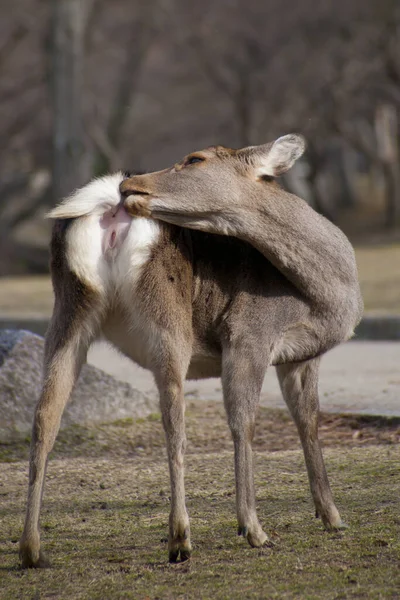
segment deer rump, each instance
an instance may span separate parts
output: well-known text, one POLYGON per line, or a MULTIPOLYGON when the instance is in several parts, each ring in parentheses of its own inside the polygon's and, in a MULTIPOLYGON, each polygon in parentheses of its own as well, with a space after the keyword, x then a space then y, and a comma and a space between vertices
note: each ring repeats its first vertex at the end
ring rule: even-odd
MULTIPOLYGON (((221 373, 221 357, 223 348, 234 343, 262 344, 267 364, 304 360, 320 354, 324 349, 313 337, 307 322, 309 308, 293 285, 264 257, 247 243, 234 238, 185 229, 151 219, 130 217, 124 208, 118 186, 124 178, 121 172, 93 181, 67 198, 47 215, 53 219, 68 219, 68 225, 62 232, 63 242, 67 267, 81 283, 97 295, 101 307, 100 328, 95 337, 103 336, 121 351, 141 366, 153 371, 152 356, 157 346, 157 338, 168 335, 178 344, 184 337, 192 356, 186 378, 220 377, 221 373)), ((61 297, 55 284, 55 295, 61 297)))

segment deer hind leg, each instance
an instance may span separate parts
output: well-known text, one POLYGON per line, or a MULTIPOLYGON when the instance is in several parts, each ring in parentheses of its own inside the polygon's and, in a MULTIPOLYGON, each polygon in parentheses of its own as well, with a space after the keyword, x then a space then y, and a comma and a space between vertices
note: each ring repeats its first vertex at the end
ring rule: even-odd
POLYGON ((171 508, 169 520, 169 528, 168 549, 170 562, 177 562, 178 558, 184 561, 190 558, 191 553, 190 530, 190 524, 185 502, 184 467, 184 455, 186 447, 186 440, 184 416, 185 406, 183 386, 190 354, 183 360, 171 359, 162 353, 165 359, 163 367, 155 374, 160 396, 160 404, 164 429, 166 438, 171 488, 171 508))
POLYGON ((62 414, 85 359, 91 336, 82 330, 71 332, 67 326, 63 327, 59 320, 53 319, 46 338, 44 380, 42 392, 36 407, 33 424, 30 455, 28 496, 26 516, 23 534, 20 543, 20 556, 23 568, 34 567, 45 567, 49 565, 40 549, 39 520, 48 455, 54 444, 59 428, 62 414))
POLYGON ((236 500, 238 524, 238 534, 246 538, 252 547, 261 547, 268 539, 259 522, 256 512, 256 507, 254 483, 252 442, 254 434, 256 411, 258 406, 260 392, 268 360, 261 361, 250 352, 239 351, 230 348, 223 351, 222 381, 225 406, 234 444, 235 475, 236 481, 236 500))
POLYGON ((318 376, 320 359, 316 358, 302 363, 285 364, 277 366, 277 372, 280 385, 285 401, 296 424, 298 430, 304 453, 311 491, 315 506, 317 516, 320 516, 326 529, 334 530, 346 527, 342 521, 333 499, 318 437, 319 400, 318 395, 318 376))

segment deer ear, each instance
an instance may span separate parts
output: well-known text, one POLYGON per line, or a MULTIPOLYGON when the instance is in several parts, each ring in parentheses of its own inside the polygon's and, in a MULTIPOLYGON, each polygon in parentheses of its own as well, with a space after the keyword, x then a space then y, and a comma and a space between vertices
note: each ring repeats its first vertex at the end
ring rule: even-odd
POLYGON ((290 134, 279 138, 271 144, 254 148, 255 154, 252 161, 254 165, 257 177, 268 176, 277 177, 290 169, 298 158, 303 154, 306 146, 305 140, 302 136, 295 134, 290 134))

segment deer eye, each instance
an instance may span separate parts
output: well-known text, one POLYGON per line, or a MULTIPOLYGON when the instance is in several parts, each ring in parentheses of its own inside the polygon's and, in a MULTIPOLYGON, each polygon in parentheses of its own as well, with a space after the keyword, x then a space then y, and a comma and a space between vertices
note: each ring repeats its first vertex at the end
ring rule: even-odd
POLYGON ((188 158, 185 163, 185 166, 194 164, 199 162, 203 162, 205 159, 201 157, 197 156, 192 156, 188 158))

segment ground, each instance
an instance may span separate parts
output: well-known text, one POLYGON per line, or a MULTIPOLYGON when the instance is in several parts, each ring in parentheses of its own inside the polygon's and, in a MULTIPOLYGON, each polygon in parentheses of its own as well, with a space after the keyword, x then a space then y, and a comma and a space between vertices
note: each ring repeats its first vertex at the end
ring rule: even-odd
POLYGON ((192 559, 186 563, 168 565, 166 543, 169 502, 169 481, 160 416, 156 414, 139 421, 126 420, 91 428, 73 427, 61 432, 49 464, 42 516, 42 541, 53 567, 43 571, 21 571, 16 550, 22 527, 27 481, 28 440, 0 447, 0 523, 0 598, 5 600, 19 598, 95 599, 302 598, 344 599, 349 598, 400 598, 399 492, 400 420, 357 416, 321 415, 321 436, 334 495, 349 529, 329 535, 314 516, 303 459, 295 429, 287 414, 281 410, 260 409, 256 436, 256 482, 259 516, 272 542, 262 549, 251 549, 244 540, 236 535, 232 446, 221 402, 189 401, 187 413, 188 450, 186 464, 187 503, 190 516, 194 550, 192 559))

